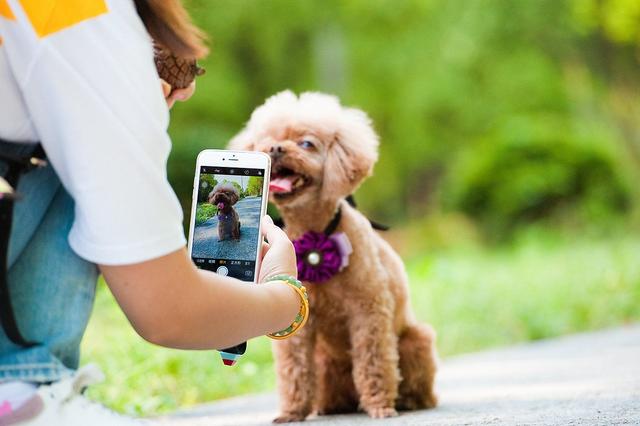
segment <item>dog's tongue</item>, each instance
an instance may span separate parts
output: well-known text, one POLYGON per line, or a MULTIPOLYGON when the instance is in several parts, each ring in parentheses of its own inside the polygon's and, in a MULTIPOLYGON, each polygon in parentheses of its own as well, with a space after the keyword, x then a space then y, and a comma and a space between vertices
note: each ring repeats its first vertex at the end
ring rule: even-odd
POLYGON ((225 206, 224 202, 220 202, 217 204, 217 208, 220 210, 224 209, 224 205, 225 206))
POLYGON ((275 178, 270 181, 269 189, 273 192, 278 193, 284 193, 291 192, 292 188, 292 182, 290 178, 275 178))

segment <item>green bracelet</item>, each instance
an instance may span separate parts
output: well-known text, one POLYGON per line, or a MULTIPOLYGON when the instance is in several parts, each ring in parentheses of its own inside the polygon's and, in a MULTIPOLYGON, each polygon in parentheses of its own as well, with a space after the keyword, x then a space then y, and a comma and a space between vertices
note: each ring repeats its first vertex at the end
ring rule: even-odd
POLYGON ((306 289, 299 280, 291 276, 282 274, 273 276, 265 280, 265 282, 276 281, 282 281, 286 283, 296 290, 301 299, 301 307, 299 312, 291 325, 283 330, 266 335, 271 338, 278 340, 288 338, 294 334, 306 324, 309 314, 309 310, 308 295, 306 289))

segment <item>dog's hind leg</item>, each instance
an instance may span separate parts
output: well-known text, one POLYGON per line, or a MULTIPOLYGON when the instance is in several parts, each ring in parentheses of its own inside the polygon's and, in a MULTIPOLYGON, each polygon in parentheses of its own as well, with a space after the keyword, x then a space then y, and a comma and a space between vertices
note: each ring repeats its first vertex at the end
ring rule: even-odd
POLYGON ((398 342, 399 360, 399 365, 402 377, 399 387, 399 393, 396 403, 396 408, 400 410, 409 410, 431 408, 437 406, 437 398, 434 392, 434 380, 437 366, 435 348, 435 333, 430 326, 422 324, 414 324, 407 327, 401 335, 398 342))
POLYGON ((315 361, 317 366, 317 373, 318 385, 317 398, 315 410, 319 415, 346 413, 356 412, 358 408, 358 395, 356 391, 352 375, 352 366, 349 358, 339 360, 326 354, 323 350, 318 350, 315 361))

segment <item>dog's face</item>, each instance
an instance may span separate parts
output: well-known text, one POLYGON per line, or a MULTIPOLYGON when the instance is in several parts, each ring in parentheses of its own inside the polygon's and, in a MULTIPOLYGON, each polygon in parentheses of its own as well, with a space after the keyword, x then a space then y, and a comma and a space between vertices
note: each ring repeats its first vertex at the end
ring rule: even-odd
POLYGON ((299 98, 287 91, 273 96, 254 112, 248 126, 229 143, 232 149, 258 150, 271 155, 272 165, 270 190, 271 200, 279 206, 293 206, 314 200, 333 201, 351 194, 370 172, 377 158, 378 139, 366 114, 358 110, 342 107, 336 97, 315 93, 304 93, 299 98))
POLYGON ((307 201, 311 198, 316 198, 321 195, 324 184, 324 170, 326 166, 326 156, 330 146, 328 135, 320 135, 311 130, 291 128, 285 128, 265 137, 255 145, 254 149, 260 150, 269 154, 272 161, 270 188, 272 199, 278 205, 307 201))
POLYGON ((218 209, 222 211, 226 210, 238 202, 239 196, 236 189, 230 186, 226 185, 217 185, 210 193, 208 197, 208 202, 211 204, 216 205, 218 209))

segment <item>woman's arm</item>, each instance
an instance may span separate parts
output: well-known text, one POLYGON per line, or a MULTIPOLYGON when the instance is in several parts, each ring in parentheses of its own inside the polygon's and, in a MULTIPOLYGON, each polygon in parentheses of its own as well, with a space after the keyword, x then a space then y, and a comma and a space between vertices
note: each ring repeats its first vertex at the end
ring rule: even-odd
MULTIPOLYGON (((32 135, 39 137, 51 164, 75 202, 74 220, 68 243, 79 256, 100 266, 109 285, 134 327, 147 339, 159 344, 184 348, 223 348, 252 337, 285 328, 294 318, 300 302, 296 293, 288 286, 280 283, 258 286, 196 270, 186 252, 180 205, 166 178, 166 163, 171 144, 167 129, 169 115, 154 63, 150 40, 132 1, 110 2, 109 9, 38 38, 26 13, 16 13, 15 21, 2 20, 3 49, 29 115, 32 135)), ((266 237, 273 243, 265 258, 279 259, 274 253, 289 253, 273 263, 281 268, 276 272, 295 275, 295 256, 285 235, 272 225, 266 237)), ((11 2, 17 9, 19 2, 11 2)))
MULTIPOLYGON (((162 346, 186 349, 219 349, 235 345, 250 338, 286 328, 292 322, 300 307, 299 295, 288 286, 278 281, 255 285, 195 268, 184 248, 159 258, 131 265, 117 266, 100 266, 108 285, 134 328, 146 340, 162 346)), ((295 274, 295 261, 291 243, 283 232, 267 219, 263 223, 270 245, 263 259, 260 275, 261 279, 278 273, 295 274)))

